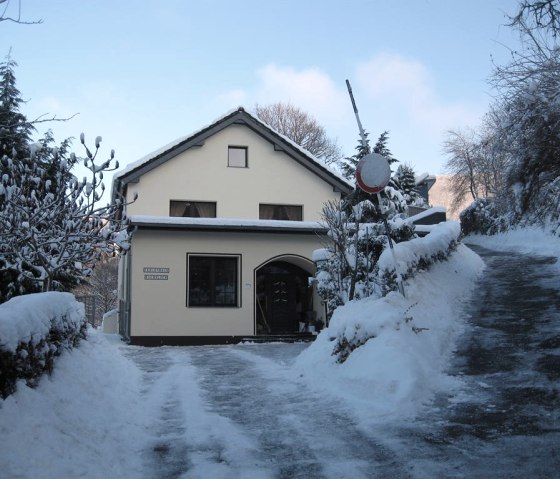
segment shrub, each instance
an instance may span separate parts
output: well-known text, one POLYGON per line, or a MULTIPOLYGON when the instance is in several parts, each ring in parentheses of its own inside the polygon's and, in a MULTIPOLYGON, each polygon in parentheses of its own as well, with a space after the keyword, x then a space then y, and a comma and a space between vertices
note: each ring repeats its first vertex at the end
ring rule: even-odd
POLYGON ((0 305, 0 395, 3 399, 15 392, 18 380, 23 380, 30 387, 35 387, 44 373, 50 374, 53 370, 55 358, 64 351, 76 347, 81 339, 85 339, 87 326, 84 305, 77 302, 71 293, 48 292, 20 296, 0 305))

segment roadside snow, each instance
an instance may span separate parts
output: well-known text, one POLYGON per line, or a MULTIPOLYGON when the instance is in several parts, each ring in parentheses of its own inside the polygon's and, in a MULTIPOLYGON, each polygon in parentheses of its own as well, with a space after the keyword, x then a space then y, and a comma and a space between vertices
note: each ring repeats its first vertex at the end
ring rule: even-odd
POLYGON ((452 388, 458 381, 444 374, 449 358, 455 347, 455 341, 464 324, 459 315, 462 302, 467 300, 484 265, 481 259, 463 244, 445 261, 433 265, 429 271, 420 273, 405 285, 406 298, 395 292, 379 299, 370 298, 351 302, 337 309, 328 328, 321 332, 316 341, 298 357, 294 368, 314 387, 344 400, 354 412, 358 421, 366 428, 376 423, 414 417, 435 392, 452 388), (344 363, 338 364, 332 353, 336 338, 346 329, 355 331, 359 334, 375 336, 353 351, 344 363))
MULTIPOLYGON (((465 243, 477 245, 498 251, 516 251, 522 253, 533 254, 547 256, 554 256, 560 259, 560 238, 548 233, 541 229, 531 228, 521 228, 490 236, 478 235, 469 235, 464 240, 465 243)), ((560 261, 555 264, 560 268, 560 261)))
POLYGON ((0 451, 0 476, 13 478, 69 478, 86 477, 90 479, 113 477, 141 477, 141 448, 145 443, 144 415, 141 411, 140 392, 141 374, 135 365, 120 354, 117 348, 98 332, 90 330, 88 334, 89 340, 80 342, 80 347, 62 354, 51 377, 43 377, 37 389, 29 389, 22 380, 18 385, 17 392, 0 403, 0 436, 2 440, 0 451))
POLYGON ((440 255, 446 255, 451 245, 458 240, 461 231, 459 222, 454 221, 449 221, 445 222, 441 222, 432 229, 429 235, 398 243, 395 244, 393 248, 386 248, 378 259, 379 275, 381 278, 385 272, 396 269, 401 276, 406 274, 411 270, 415 270, 419 262, 422 260, 429 264, 440 255))

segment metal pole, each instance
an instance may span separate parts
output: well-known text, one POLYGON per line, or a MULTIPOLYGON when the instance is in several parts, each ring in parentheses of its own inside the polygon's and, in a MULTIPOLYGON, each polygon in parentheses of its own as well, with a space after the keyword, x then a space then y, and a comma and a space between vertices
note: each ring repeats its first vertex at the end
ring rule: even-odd
MULTIPOLYGON (((380 193, 377 193, 377 197, 379 205, 380 212, 383 219, 390 248, 395 266, 395 270, 397 278, 397 282, 400 293, 405 296, 404 288, 400 274, 397 267, 397 262, 391 237, 388 222, 384 211, 383 204, 381 200, 380 193)), ((361 122, 359 116, 358 111, 349 80, 346 78, 346 83, 349 94, 357 122, 360 134, 362 145, 364 149, 367 149, 367 139, 361 122)))
POLYGON ((352 90, 350 83, 348 79, 346 79, 346 83, 347 87, 351 100, 354 111, 358 126, 361 139, 362 145, 365 148, 363 149, 367 148, 367 139, 359 117, 358 111, 354 98, 352 90))
POLYGON ((382 201, 379 193, 377 193, 377 196, 381 213, 385 227, 389 245, 391 253, 395 267, 395 271, 398 288, 400 293, 405 297, 405 292, 404 287, 401 276, 398 270, 398 266, 397 261, 392 239, 390 235, 390 231, 387 219, 385 215, 384 209, 382 205, 382 201))

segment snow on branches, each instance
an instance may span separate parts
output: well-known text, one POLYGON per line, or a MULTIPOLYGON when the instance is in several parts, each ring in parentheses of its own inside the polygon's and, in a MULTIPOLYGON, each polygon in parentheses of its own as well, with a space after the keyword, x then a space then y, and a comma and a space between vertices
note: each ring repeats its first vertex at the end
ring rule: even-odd
MULTIPOLYGON (((327 302, 329 317, 337 307, 355 299, 382 295, 377 275, 377 263, 382 253, 388 245, 387 231, 383 222, 375 222, 370 219, 380 217, 373 202, 365 200, 353 206, 345 201, 333 201, 325 203, 322 214, 323 220, 329 231, 325 243, 325 248, 315 252, 314 259, 318 265, 316 278, 319 295, 327 302)), ((415 236, 414 226, 395 216, 387 222, 392 240, 396 242, 409 240, 415 236)))
POLYGON ((92 267, 102 253, 112 253, 119 248, 127 248, 126 221, 118 216, 119 204, 101 204, 105 190, 103 174, 119 168, 112 151, 109 158, 98 161, 101 137, 96 138, 94 152, 87 147, 83 134, 80 138, 87 156, 82 159, 69 151, 69 140, 64 141, 60 146, 55 146, 52 134, 48 133, 45 138, 30 147, 28 154, 16 159, 6 155, 0 159, 0 271, 3 289, 0 293, 0 302, 12 296, 31 291, 60 289, 76 283, 91 272, 92 267), (85 176, 80 181, 73 173, 79 168, 85 170, 85 176))

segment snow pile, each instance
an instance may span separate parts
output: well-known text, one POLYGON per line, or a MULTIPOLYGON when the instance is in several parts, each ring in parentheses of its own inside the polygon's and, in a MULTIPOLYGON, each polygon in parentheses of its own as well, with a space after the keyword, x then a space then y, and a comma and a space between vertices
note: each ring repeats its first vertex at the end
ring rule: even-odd
MULTIPOLYGON (((317 388, 343 399, 367 423, 410 417, 417 413, 419 407, 430 399, 435 391, 450 388, 455 382, 444 371, 462 325, 459 314, 462 302, 468 298, 477 278, 484 266, 482 260, 463 244, 446 261, 436 263, 427 271, 420 272, 405 285, 406 297, 394 292, 382 298, 370 298, 351 302, 337 309, 328 328, 321 332, 316 341, 299 356, 295 370, 317 388), (344 363, 340 362, 345 340, 359 346, 347 354, 344 363)), ((399 258, 409 257, 401 250, 399 258)))
POLYGON ((47 338, 52 329, 61 333, 71 330, 79 330, 85 319, 85 309, 83 304, 76 301, 74 296, 70 293, 56 292, 47 292, 24 295, 16 297, 0 305, 0 350, 15 352, 20 343, 30 343, 35 346, 47 338))
POLYGON ((560 237, 556 236, 553 232, 546 232, 545 230, 537 228, 517 228, 502 233, 498 233, 491 236, 475 234, 467 236, 464 240, 466 243, 473 244, 499 251, 517 251, 523 253, 560 257, 560 237))
POLYGON ((37 388, 32 389, 21 383, 17 392, 0 403, 0 436, 2 440, 0 459, 2 477, 20 477, 69 478, 86 477, 90 479, 113 477, 129 478, 142 476, 141 454, 146 435, 140 392, 141 372, 98 332, 90 329, 87 341, 83 341, 79 348, 67 352, 58 359, 56 368, 52 375, 43 377, 37 388))
POLYGON ((428 268, 433 262, 443 260, 456 248, 461 232, 460 224, 455 221, 446 221, 439 224, 432 229, 429 235, 408 241, 395 244, 393 250, 386 248, 381 255, 378 262, 379 278, 385 292, 396 289, 396 279, 398 275, 404 279, 414 276, 415 271, 428 268))
POLYGON ((0 305, 0 397, 4 398, 16 391, 17 380, 24 379, 29 386, 34 386, 43 374, 52 372, 55 358, 65 350, 76 346, 81 339, 85 338, 86 323, 84 305, 76 301, 71 293, 48 292, 20 296, 0 305))

